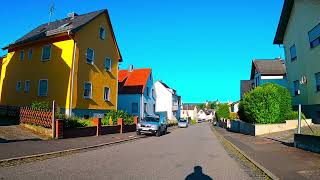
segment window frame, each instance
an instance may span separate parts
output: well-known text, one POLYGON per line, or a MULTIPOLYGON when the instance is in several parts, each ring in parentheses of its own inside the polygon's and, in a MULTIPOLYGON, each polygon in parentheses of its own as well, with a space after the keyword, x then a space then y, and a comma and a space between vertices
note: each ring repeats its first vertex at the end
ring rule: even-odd
POLYGON ((24 50, 21 50, 19 56, 20 61, 23 61, 25 57, 25 55, 24 50))
POLYGON ((22 81, 20 80, 18 80, 16 84, 16 92, 20 92, 22 88, 22 81), (19 83, 19 88, 18 86, 19 83))
POLYGON ((24 92, 27 93, 31 92, 30 91, 31 81, 29 80, 25 80, 24 92), (29 86, 28 86, 27 85, 27 81, 29 84, 29 86), (28 88, 27 90, 27 86, 28 88))
POLYGON ((320 23, 318 24, 309 31, 308 34, 310 48, 312 49, 316 47, 320 46, 320 32, 319 35, 319 36, 312 41, 311 42, 310 33, 318 27, 319 27, 319 31, 320 31, 320 23), (315 46, 313 46, 313 42, 316 42, 314 41, 318 41, 318 44, 315 46))
POLYGON ((41 97, 47 97, 48 95, 48 90, 49 89, 48 85, 49 87, 48 83, 48 79, 39 79, 38 84, 38 96, 41 97), (40 90, 41 81, 46 81, 47 82, 47 86, 46 93, 45 95, 41 95, 40 90))
POLYGON ((149 87, 146 87, 147 98, 148 97, 150 97, 150 92, 149 87))
POLYGON ((42 62, 50 61, 51 59, 52 50, 52 46, 53 45, 50 44, 42 46, 41 63, 42 62), (44 59, 43 54, 44 56, 44 51, 45 47, 50 47, 50 48, 49 58, 48 59, 44 59))
POLYGON ((315 82, 316 88, 316 92, 320 92, 320 72, 316 73, 315 74, 315 82), (317 77, 319 77, 319 82, 317 81, 317 77), (319 84, 318 85, 318 83, 319 83, 319 84))
POLYGON ((92 65, 94 64, 95 54, 94 49, 92 48, 87 48, 86 53, 86 63, 92 65), (89 59, 88 56, 88 50, 92 50, 92 59, 89 59), (89 60, 92 62, 87 61, 89 60))
POLYGON ((104 59, 104 67, 106 71, 107 73, 107 71, 111 72, 112 70, 112 62, 111 58, 107 57, 104 59), (109 64, 110 66, 108 70, 106 67, 106 61, 109 60, 109 64))
POLYGON ((106 38, 106 27, 102 26, 100 26, 99 29, 99 37, 101 40, 105 40, 106 38), (101 35, 101 29, 105 30, 102 32, 104 32, 103 37, 101 35))
POLYGON ((28 51, 28 60, 32 60, 33 52, 33 48, 30 48, 28 51))
POLYGON ((144 113, 147 113, 148 111, 148 103, 144 103, 144 113))
POLYGON ((84 90, 83 95, 84 99, 92 99, 92 94, 93 96, 92 90, 93 92, 93 87, 92 82, 84 82, 84 90), (86 84, 90 84, 90 92, 89 96, 85 96, 86 84))
POLYGON ((290 57, 292 63, 294 61, 297 60, 297 49, 295 44, 293 44, 289 49, 290 57), (292 54, 292 51, 293 47, 295 50, 295 55, 293 58, 292 54))
POLYGON ((105 86, 103 89, 104 97, 104 101, 106 101, 110 102, 111 100, 111 96, 110 98, 111 91, 110 87, 105 86), (106 97, 106 92, 105 91, 107 87, 108 91, 107 98, 106 97))

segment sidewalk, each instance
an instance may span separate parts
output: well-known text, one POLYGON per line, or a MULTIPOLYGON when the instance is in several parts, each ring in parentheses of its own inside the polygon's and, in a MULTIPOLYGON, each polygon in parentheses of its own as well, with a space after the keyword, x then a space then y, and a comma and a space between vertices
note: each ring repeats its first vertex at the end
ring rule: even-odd
POLYGON ((143 136, 137 136, 135 132, 130 132, 132 133, 114 134, 99 136, 84 137, 67 139, 51 140, 46 141, 44 140, 37 140, 29 139, 22 141, 17 141, 0 143, 0 160, 25 156, 27 156, 46 153, 71 149, 97 145, 105 143, 109 143, 122 140, 131 139, 137 137, 145 137, 143 136))
POLYGON ((313 153, 298 149, 291 146, 287 143, 283 143, 279 141, 275 140, 268 139, 264 137, 256 137, 237 133, 229 132, 222 128, 216 127, 214 129, 226 139, 236 146, 242 151, 246 153, 250 158, 259 163, 265 168, 281 179, 319 179, 320 175, 320 154, 313 153))

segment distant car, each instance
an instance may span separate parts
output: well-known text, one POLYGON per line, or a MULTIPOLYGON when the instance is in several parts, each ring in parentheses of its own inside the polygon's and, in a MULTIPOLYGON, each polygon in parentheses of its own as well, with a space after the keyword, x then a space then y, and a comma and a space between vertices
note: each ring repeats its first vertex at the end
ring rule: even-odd
POLYGON ((201 123, 204 121, 202 119, 197 119, 199 120, 196 122, 201 123))
POLYGON ((178 127, 183 128, 187 128, 188 126, 188 120, 184 119, 180 119, 178 123, 178 127))
POLYGON ((143 134, 150 134, 158 136, 158 137, 167 133, 167 125, 165 122, 161 122, 159 118, 153 117, 146 117, 140 121, 137 125, 137 130, 136 130, 138 135, 143 134))

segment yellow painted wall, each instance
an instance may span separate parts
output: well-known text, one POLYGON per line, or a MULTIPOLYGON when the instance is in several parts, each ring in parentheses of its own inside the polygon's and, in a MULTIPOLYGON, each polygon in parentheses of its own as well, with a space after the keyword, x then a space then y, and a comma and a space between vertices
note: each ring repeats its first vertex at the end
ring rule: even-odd
POLYGON ((75 34, 75 40, 77 44, 77 63, 75 67, 75 79, 73 101, 73 108, 80 109, 93 109, 104 110, 117 109, 117 88, 118 66, 118 55, 117 50, 112 38, 111 29, 107 22, 107 18, 105 14, 102 14, 96 18, 75 34), (84 99, 84 83, 88 81, 92 83, 92 99, 84 99), (86 63, 86 51, 88 47, 94 49, 95 55, 94 64, 92 65, 86 63), (112 72, 106 72, 104 68, 104 58, 109 57, 112 61, 112 72), (109 103, 104 100, 104 87, 107 86, 112 90, 110 95, 111 99, 109 103), (105 41, 99 38, 99 29, 101 25, 107 28, 105 41))
POLYGON ((0 104, 21 105, 30 105, 34 101, 49 101, 55 100, 61 108, 69 107, 69 92, 70 70, 72 62, 74 40, 64 40, 59 42, 51 42, 49 41, 33 44, 19 48, 15 51, 9 52, 7 56, 3 61, 2 71, 0 81, 0 104), (48 97, 38 97, 38 87, 39 79, 48 79, 48 97), (52 44, 51 53, 51 61, 41 62, 42 46, 48 44, 52 44), (29 94, 24 92, 25 80, 29 80, 31 81, 29 94), (22 90, 19 92, 16 91, 16 87, 17 81, 22 81, 22 90), (28 60, 28 51, 31 47, 33 50, 32 60, 28 60), (20 51, 24 50, 24 59, 20 61, 20 51))
POLYGON ((285 52, 286 56, 286 64, 288 71, 289 88, 293 91, 293 80, 300 80, 304 74, 307 78, 308 83, 305 85, 300 85, 301 95, 294 97, 293 100, 294 106, 300 103, 304 105, 320 104, 320 92, 316 92, 315 73, 320 72, 320 46, 311 49, 309 43, 308 32, 320 23, 320 1, 316 0, 295 0, 295 2, 287 28, 284 39, 285 52), (290 56, 290 47, 294 44, 296 45, 297 53, 297 60, 292 62, 290 56))

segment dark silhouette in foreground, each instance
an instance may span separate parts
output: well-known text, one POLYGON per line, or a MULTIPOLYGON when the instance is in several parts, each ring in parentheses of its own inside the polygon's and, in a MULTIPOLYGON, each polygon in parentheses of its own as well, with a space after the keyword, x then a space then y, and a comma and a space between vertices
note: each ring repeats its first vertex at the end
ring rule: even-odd
POLYGON ((202 169, 202 167, 200 166, 195 166, 194 168, 194 172, 188 175, 185 179, 186 180, 213 180, 210 176, 203 174, 202 169))

